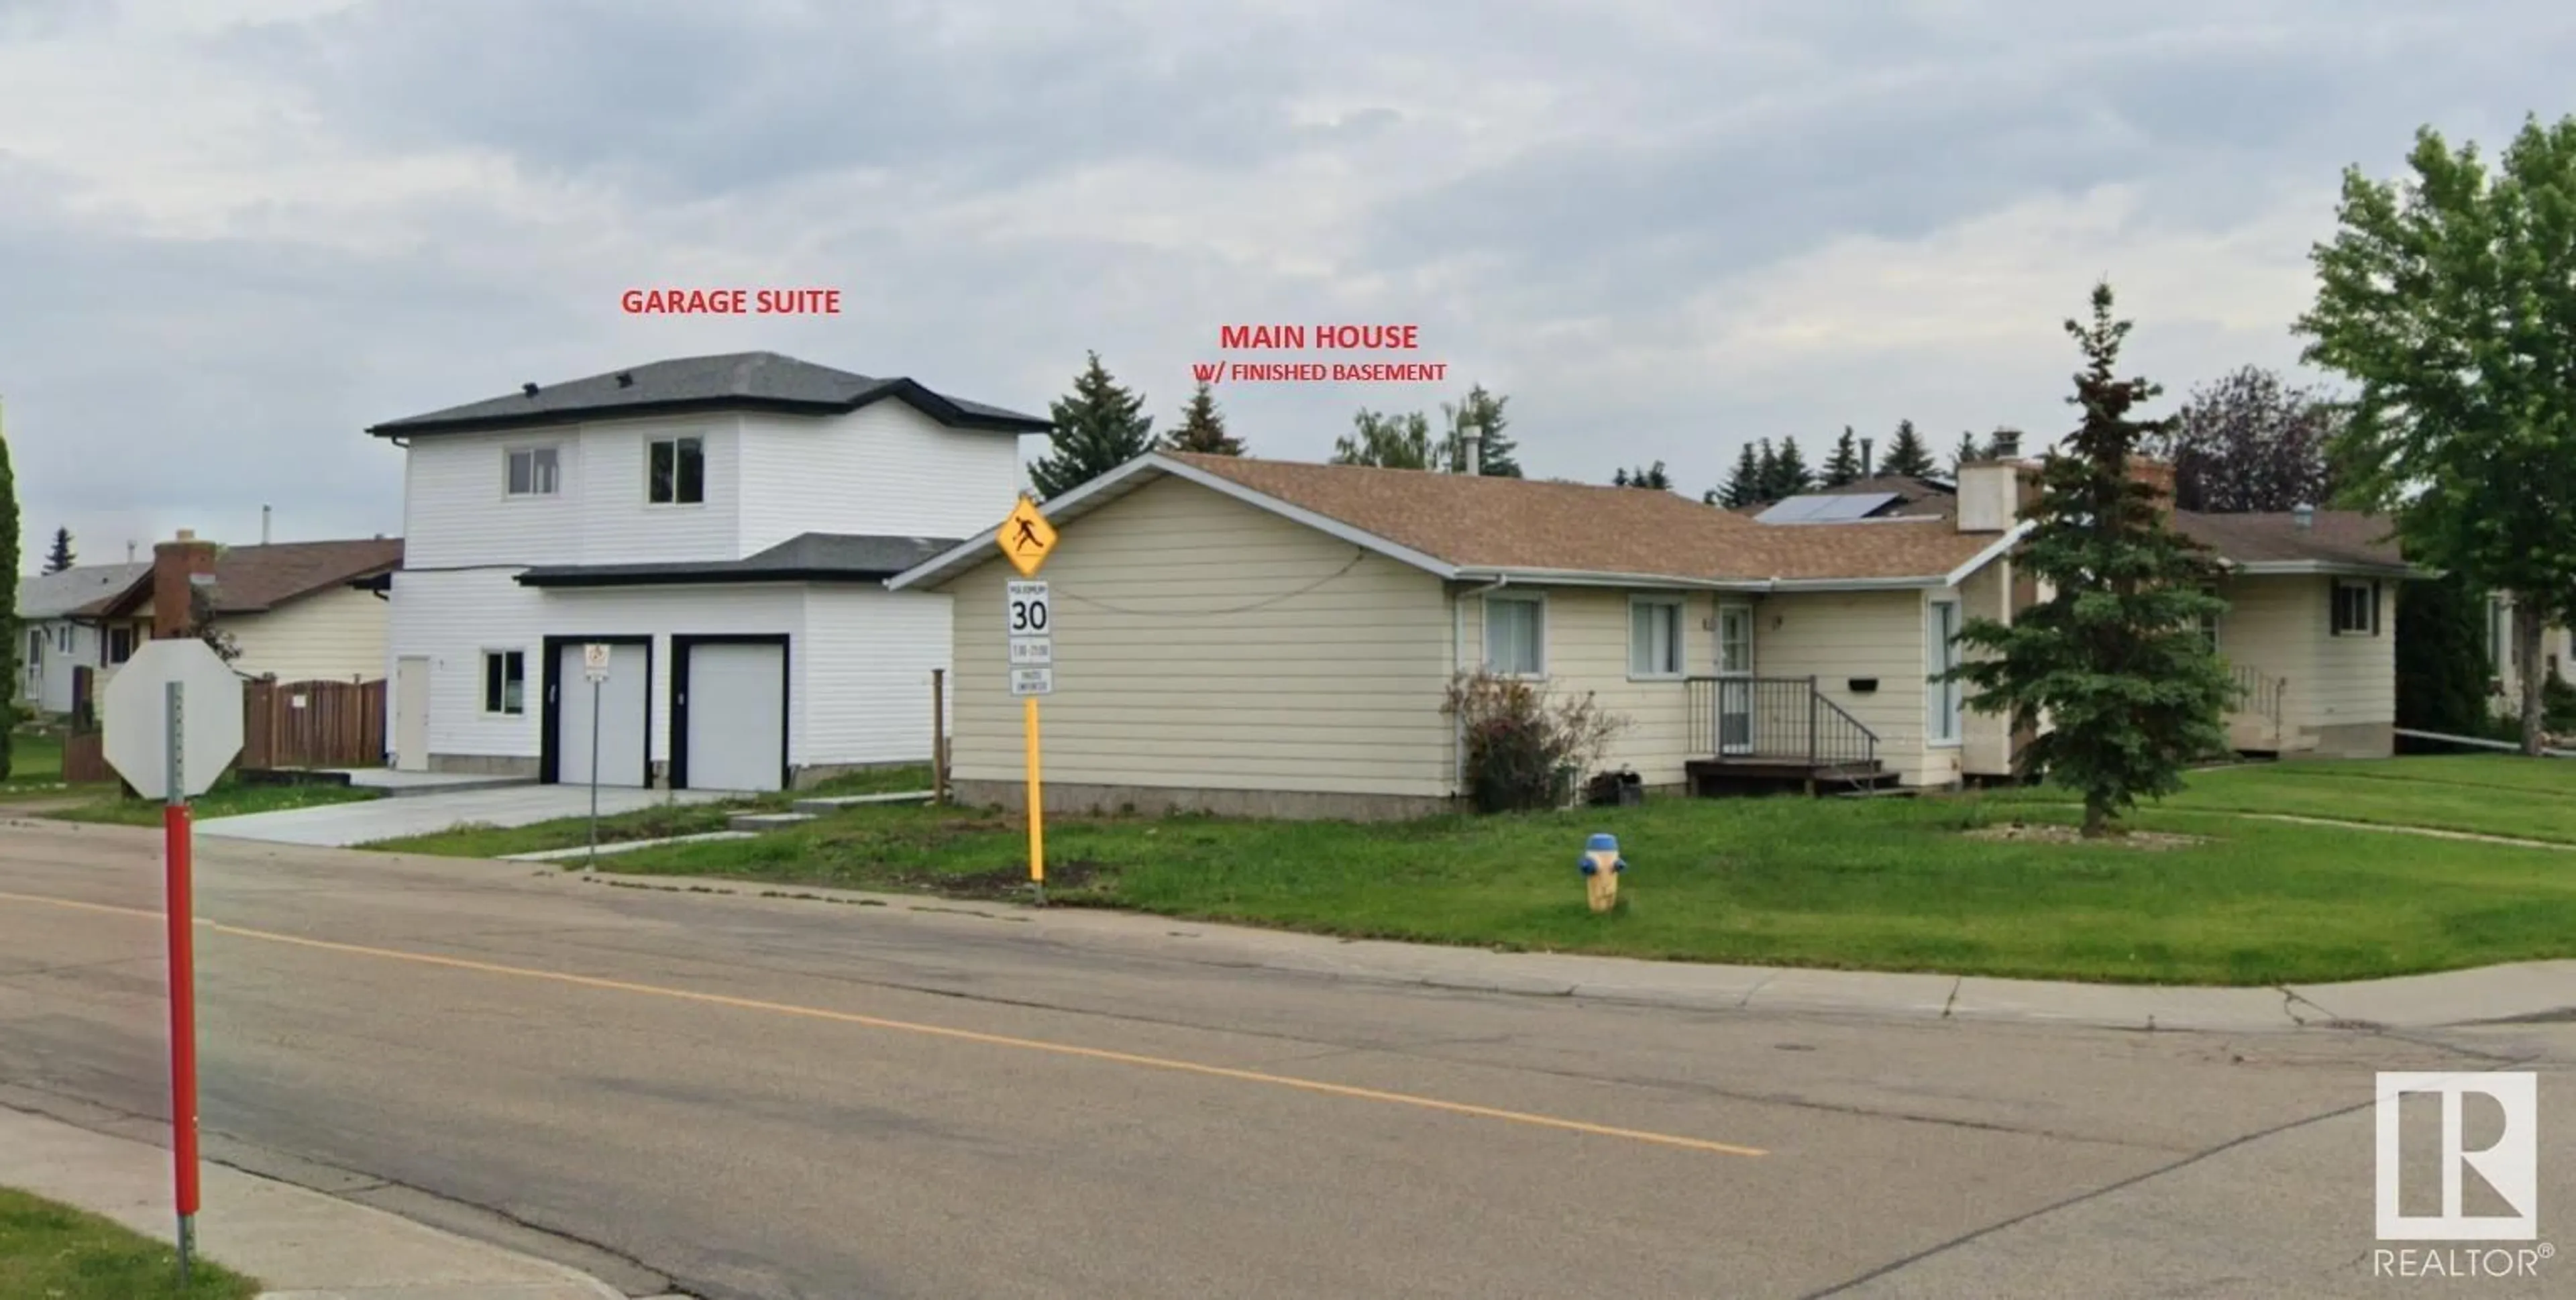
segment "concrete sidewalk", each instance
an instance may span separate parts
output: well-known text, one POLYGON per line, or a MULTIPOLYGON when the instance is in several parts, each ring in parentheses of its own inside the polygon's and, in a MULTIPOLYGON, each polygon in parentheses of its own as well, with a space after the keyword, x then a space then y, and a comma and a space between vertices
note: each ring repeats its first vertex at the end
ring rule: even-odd
MULTIPOLYGON (((197 1245, 203 1256, 265 1284, 264 1300, 623 1300, 621 1292, 573 1270, 444 1232, 353 1202, 209 1163, 202 1170, 203 1205, 197 1221, 197 1245)), ((165 1243, 175 1241, 171 1155, 161 1147, 97 1133, 25 1111, 0 1106, 0 1183, 97 1214, 165 1243)))
POLYGON ((554 876, 568 889, 600 884, 724 895, 771 906, 811 906, 813 900, 883 905, 869 912, 931 927, 1018 923, 1032 939, 1111 948, 1174 960, 1283 971, 1357 981, 1539 996, 1577 997, 1698 1010, 1840 1012, 1884 1017, 2029 1021, 2120 1028, 2243 1032, 2313 1027, 2419 1029, 2511 1020, 2576 1018, 2576 960, 2546 961, 2350 983, 2256 987, 2136 986, 1917 974, 1736 966, 1349 939, 1079 907, 1052 908, 689 877, 631 876, 602 872, 554 876))

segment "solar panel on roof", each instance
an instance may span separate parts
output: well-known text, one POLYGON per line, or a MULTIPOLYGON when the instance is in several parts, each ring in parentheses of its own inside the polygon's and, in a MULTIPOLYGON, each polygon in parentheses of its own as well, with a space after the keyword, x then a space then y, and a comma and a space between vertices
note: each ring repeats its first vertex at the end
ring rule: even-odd
POLYGON ((1870 493, 1834 495, 1821 498, 1822 503, 1816 511, 1804 518, 1801 522, 1842 522, 1866 518, 1887 505, 1900 499, 1896 493, 1870 493))
POLYGON ((1855 494, 1804 494, 1788 498, 1772 506, 1756 517, 1757 523, 1776 524, 1845 522, 1866 518, 1891 503, 1901 499, 1897 493, 1859 493, 1855 494))

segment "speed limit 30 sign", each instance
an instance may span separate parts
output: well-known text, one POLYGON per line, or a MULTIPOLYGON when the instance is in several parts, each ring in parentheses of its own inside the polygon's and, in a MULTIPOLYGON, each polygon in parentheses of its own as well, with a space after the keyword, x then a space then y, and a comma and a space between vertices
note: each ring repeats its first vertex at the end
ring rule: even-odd
POLYGON ((1052 666, 1051 611, 1048 583, 1040 579, 1007 582, 1006 601, 1006 625, 1013 696, 1047 695, 1052 693, 1052 666))

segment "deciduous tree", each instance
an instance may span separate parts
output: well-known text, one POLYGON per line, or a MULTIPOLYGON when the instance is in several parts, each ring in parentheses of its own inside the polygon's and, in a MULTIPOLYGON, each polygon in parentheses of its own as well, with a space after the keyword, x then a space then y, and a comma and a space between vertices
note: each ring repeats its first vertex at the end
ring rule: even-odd
POLYGON ((2155 439, 2148 452, 2174 465, 2176 506, 2185 510, 2219 512, 2276 512, 2328 504, 2333 496, 2327 450, 2339 418, 2335 403, 2314 389, 2285 385, 2279 375, 2261 367, 2247 366, 2196 388, 2180 409, 2169 432, 2155 439))
MULTIPOLYGON (((2335 237, 2312 251, 2319 281, 2316 301, 2295 327, 2309 341, 2304 358, 2350 378, 2360 389, 2330 449, 2349 501, 2390 514, 2410 560, 2461 577, 2473 587, 2513 593, 2523 662, 2539 665, 2542 630, 2576 616, 2576 431, 2576 156, 2576 116, 2547 126, 2529 118, 2492 174, 2473 143, 2454 149, 2429 127, 2419 131, 2404 184, 2377 182, 2354 167, 2345 171, 2335 237)), ((2520 711, 2524 752, 2538 753, 2545 734, 2544 672, 2524 673, 2520 711)))
POLYGON ((1420 412, 1392 415, 1362 409, 1354 414, 1353 432, 1338 439, 1331 459, 1333 463, 1387 468, 1423 470, 1432 468, 1435 448, 1427 417, 1420 412))
POLYGON ((1227 433, 1223 415, 1214 402, 1211 384, 1201 380, 1182 412, 1180 426, 1168 436, 1167 444, 1170 450, 1217 455, 1240 456, 1246 451, 1243 442, 1227 433))
POLYGON ((2206 550, 2168 526, 2159 492, 2132 473, 2132 454, 2159 427, 2132 414, 2160 390, 2147 380, 2117 376, 2118 352, 2131 323, 2113 320, 2113 291, 2104 283, 2093 291, 2091 323, 2065 323, 2087 359, 2071 400, 2084 414, 2067 447, 2043 459, 2040 498, 2025 516, 2033 528, 2016 563, 2054 586, 2051 598, 2015 615, 2011 624, 1975 618, 1960 633, 1961 645, 1990 652, 1936 677, 1973 686, 1967 707, 2009 715, 2016 732, 2048 722, 2019 756, 2025 772, 2082 793, 2084 836, 2099 837, 2139 798, 2178 792, 2186 765, 2225 747, 2224 713, 2235 695, 2234 683, 2199 630, 2200 619, 2225 608, 2213 590, 2221 568, 2206 550))
POLYGON ((1042 500, 1052 500, 1088 481, 1156 448, 1158 441, 1152 430, 1153 418, 1142 413, 1143 397, 1119 385, 1105 368, 1097 352, 1091 352, 1085 369, 1076 377, 1071 394, 1050 404, 1054 429, 1049 452, 1031 465, 1031 480, 1042 500))

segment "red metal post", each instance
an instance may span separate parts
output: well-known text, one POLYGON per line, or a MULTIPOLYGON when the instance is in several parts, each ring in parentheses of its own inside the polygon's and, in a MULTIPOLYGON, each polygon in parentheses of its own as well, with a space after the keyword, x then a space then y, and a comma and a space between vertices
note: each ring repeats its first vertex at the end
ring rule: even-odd
POLYGON ((165 808, 169 966, 171 1013, 172 1106, 176 1187, 176 1207, 185 1235, 199 1209, 197 1076, 193 966, 192 840, 189 807, 183 799, 173 799, 165 808))

